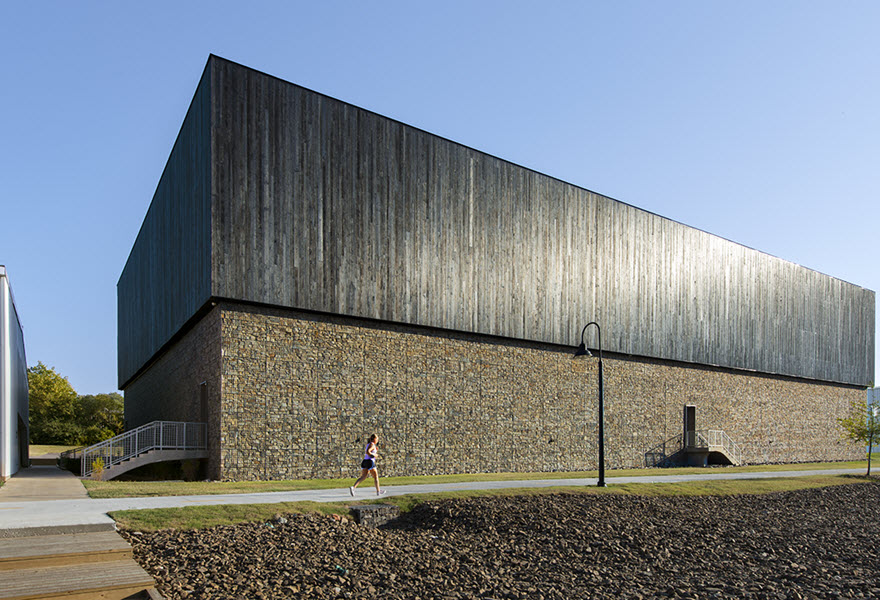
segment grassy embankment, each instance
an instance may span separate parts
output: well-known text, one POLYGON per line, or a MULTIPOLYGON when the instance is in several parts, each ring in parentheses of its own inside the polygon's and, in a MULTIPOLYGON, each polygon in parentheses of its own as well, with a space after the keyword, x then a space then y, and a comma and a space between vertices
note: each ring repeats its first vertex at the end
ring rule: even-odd
POLYGON ((60 453, 70 449, 76 448, 78 446, 60 445, 29 445, 29 456, 32 458, 47 454, 60 454, 60 453))
POLYGON ((350 505, 381 502, 395 504, 405 513, 421 503, 451 498, 569 493, 580 494, 617 494, 655 496, 670 496, 759 494, 798 490, 866 482, 867 477, 851 475, 818 475, 785 478, 717 481, 703 481, 682 483, 612 484, 605 488, 589 486, 565 486, 546 488, 514 488, 498 490, 464 491, 385 497, 380 500, 330 503, 306 502, 290 502, 270 504, 197 506, 161 509, 118 511, 109 514, 121 528, 140 531, 151 531, 165 528, 186 529, 250 522, 268 521, 278 513, 313 513, 348 516, 350 505))

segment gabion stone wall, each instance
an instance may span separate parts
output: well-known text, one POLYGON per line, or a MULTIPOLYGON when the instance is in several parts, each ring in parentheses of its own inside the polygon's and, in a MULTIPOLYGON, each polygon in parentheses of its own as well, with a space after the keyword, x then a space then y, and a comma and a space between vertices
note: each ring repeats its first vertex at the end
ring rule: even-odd
MULTIPOLYGON (((223 303, 218 307, 222 344, 219 476, 231 479, 274 479, 355 476, 368 434, 380 434, 380 473, 384 475, 585 470, 597 467, 597 359, 572 357, 573 348, 541 346, 475 336, 223 303)), ((697 429, 722 429, 742 447, 745 462, 762 463, 857 459, 861 448, 841 441, 836 419, 844 414, 851 399, 865 393, 859 388, 721 369, 605 355, 606 456, 609 468, 642 467, 646 451, 681 432, 683 405, 696 405, 697 429)))
POLYGON ((351 506, 350 511, 354 518, 357 524, 367 527, 376 528, 400 516, 400 510, 398 506, 391 504, 366 504, 351 506))
POLYGON ((157 420, 197 422, 207 421, 207 431, 209 452, 208 469, 209 476, 216 478, 220 475, 219 459, 221 443, 220 436, 220 411, 221 405, 220 384, 221 342, 220 311, 214 308, 183 336, 175 342, 125 388, 124 395, 126 429, 130 429, 157 420))

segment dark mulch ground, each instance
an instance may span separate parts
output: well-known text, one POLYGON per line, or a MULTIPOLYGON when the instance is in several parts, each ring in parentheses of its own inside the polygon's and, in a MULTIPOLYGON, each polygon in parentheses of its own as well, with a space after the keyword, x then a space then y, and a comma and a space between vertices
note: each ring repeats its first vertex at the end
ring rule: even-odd
POLYGON ((127 536, 133 544, 137 560, 155 577, 165 598, 407 598, 567 598, 880 598, 880 483, 861 483, 828 488, 757 496, 660 498, 563 494, 540 496, 478 498, 429 503, 376 531, 324 516, 287 515, 270 523, 220 527, 199 531, 166 531, 127 536))

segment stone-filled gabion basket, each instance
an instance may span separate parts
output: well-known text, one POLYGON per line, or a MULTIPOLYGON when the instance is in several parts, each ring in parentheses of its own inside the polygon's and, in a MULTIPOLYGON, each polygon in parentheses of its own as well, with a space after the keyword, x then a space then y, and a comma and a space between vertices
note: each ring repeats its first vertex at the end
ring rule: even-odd
POLYGON ((362 526, 376 528, 396 518, 400 515, 400 511, 397 506, 388 504, 353 505, 350 509, 356 523, 362 526))

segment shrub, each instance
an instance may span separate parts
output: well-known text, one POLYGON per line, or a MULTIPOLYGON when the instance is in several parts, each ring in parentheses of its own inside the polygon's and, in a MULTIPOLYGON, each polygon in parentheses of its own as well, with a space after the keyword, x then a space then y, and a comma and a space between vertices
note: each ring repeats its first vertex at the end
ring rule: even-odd
POLYGON ((98 480, 102 480, 105 468, 105 464, 102 458, 98 456, 92 463, 92 478, 98 480))

